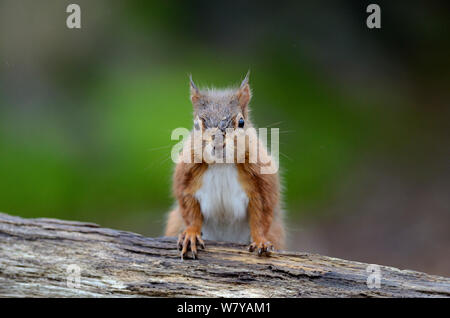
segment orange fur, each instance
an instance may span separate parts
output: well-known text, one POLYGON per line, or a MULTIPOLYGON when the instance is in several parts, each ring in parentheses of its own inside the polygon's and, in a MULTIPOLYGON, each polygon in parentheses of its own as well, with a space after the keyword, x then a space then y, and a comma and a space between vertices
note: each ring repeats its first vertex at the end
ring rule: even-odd
MULTIPOLYGON (((238 170, 238 179, 248 198, 247 212, 252 243, 249 250, 259 249, 259 254, 263 251, 269 252, 271 245, 280 250, 285 247, 285 235, 280 204, 280 181, 277 173, 271 174, 261 174, 261 167, 268 166, 262 162, 273 162, 264 147, 259 153, 259 160, 255 163, 249 163, 249 147, 263 147, 259 140, 255 143, 249 143, 250 138, 246 136, 246 144, 245 159, 244 163, 235 163, 238 170)), ((203 217, 199 203, 195 197, 196 191, 202 187, 202 177, 209 166, 206 162, 194 163, 194 146, 190 139, 183 147, 191 147, 190 158, 192 163, 185 163, 184 156, 176 166, 173 181, 173 192, 179 206, 169 214, 165 234, 170 237, 179 234, 178 246, 182 251, 182 258, 186 253, 189 246, 195 259, 197 252, 196 243, 203 245, 201 234, 203 217)), ((238 108, 245 118, 247 128, 253 127, 248 117, 248 104, 251 98, 251 92, 248 82, 248 74, 235 96, 230 97, 230 105, 233 105, 233 98, 237 98, 238 108)), ((204 104, 209 102, 208 96, 203 96, 191 79, 191 100, 194 106, 194 118, 201 111, 204 116, 214 114, 215 110, 204 108, 204 104)), ((233 119, 232 123, 237 128, 237 121, 233 119)), ((206 128, 199 122, 201 129, 206 128)))
POLYGON ((285 236, 281 218, 281 213, 279 205, 279 183, 277 174, 259 174, 260 165, 245 163, 237 165, 239 173, 240 181, 249 198, 248 212, 250 224, 251 235, 254 242, 257 246, 266 242, 270 242, 278 249, 284 248, 285 244, 285 236))
MULTIPOLYGON (((249 197, 248 213, 252 240, 258 245, 267 242, 271 242, 278 249, 283 249, 285 246, 285 235, 280 206, 280 188, 278 174, 260 174, 261 163, 252 164, 247 162, 241 164, 237 164, 239 175, 239 181, 249 197)), ((181 162, 177 164, 174 175, 173 189, 179 204, 179 208, 170 212, 168 219, 166 230, 166 236, 174 236, 180 234, 189 226, 195 231, 196 235, 200 234, 203 218, 201 213, 199 204, 193 195, 201 186, 202 175, 207 170, 207 164, 188 164, 181 162)), ((246 158, 248 162, 248 154, 246 158)))

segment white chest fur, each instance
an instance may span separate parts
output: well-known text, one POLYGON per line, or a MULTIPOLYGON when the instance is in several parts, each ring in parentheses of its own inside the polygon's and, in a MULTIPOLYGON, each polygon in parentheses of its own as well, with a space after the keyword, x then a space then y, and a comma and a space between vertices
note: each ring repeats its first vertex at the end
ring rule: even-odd
POLYGON ((194 195, 199 202, 204 219, 202 230, 204 239, 242 243, 250 243, 250 232, 247 215, 248 198, 246 194, 238 180, 238 173, 235 164, 215 164, 209 166, 202 179, 202 186, 194 195))

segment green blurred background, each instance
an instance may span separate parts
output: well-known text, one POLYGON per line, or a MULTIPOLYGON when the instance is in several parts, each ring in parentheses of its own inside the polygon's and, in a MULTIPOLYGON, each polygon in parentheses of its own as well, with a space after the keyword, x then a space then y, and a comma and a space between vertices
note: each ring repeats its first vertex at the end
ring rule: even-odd
POLYGON ((215 1, 172 2, 84 0, 70 1, 55 0, 25 1, 1 0, 0 5, 0 211, 26 217, 51 217, 96 222, 102 225, 157 236, 163 233, 164 215, 173 203, 170 190, 172 169, 170 133, 175 127, 192 127, 187 74, 192 73, 196 84, 220 86, 238 84, 249 68, 254 96, 251 103, 253 120, 258 127, 279 127, 282 172, 290 249, 327 254, 332 256, 450 275, 450 252, 449 31, 449 4, 443 1, 376 1, 382 8, 382 30, 370 30, 365 26, 367 1, 316 1, 283 3, 215 1), (83 28, 71 30, 66 27, 66 6, 74 2, 81 6, 83 28))

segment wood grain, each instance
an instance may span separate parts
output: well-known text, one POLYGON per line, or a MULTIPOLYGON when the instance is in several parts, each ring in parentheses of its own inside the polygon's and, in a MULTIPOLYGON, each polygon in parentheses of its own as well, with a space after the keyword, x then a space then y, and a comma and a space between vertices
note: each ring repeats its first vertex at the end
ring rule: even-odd
POLYGON ((450 279, 409 270, 402 270, 381 265, 381 288, 369 289, 366 283, 369 274, 366 270, 368 264, 312 254, 283 251, 266 258, 260 258, 246 251, 246 247, 240 245, 214 242, 206 242, 207 248, 199 253, 200 260, 181 260, 175 246, 175 237, 149 238, 133 233, 100 227, 96 224, 52 219, 25 219, 0 213, 0 297, 205 297, 450 297, 450 279), (80 267, 81 273, 79 289, 68 287, 68 266, 72 264, 80 267))

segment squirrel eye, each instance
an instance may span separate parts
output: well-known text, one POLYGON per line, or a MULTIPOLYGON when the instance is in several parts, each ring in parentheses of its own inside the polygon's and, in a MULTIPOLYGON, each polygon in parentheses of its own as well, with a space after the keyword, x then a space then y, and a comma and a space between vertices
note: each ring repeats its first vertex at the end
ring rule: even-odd
POLYGON ((240 118, 238 122, 238 126, 239 128, 243 128, 244 127, 244 123, 245 123, 243 118, 240 118))

